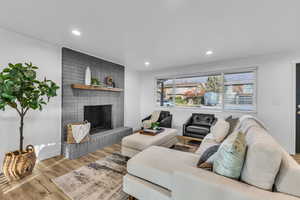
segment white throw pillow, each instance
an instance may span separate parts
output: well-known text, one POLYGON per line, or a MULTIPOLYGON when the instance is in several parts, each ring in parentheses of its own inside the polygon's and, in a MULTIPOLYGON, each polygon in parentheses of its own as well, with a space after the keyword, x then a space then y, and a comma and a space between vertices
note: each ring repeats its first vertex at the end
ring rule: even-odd
POLYGON ((215 125, 211 128, 211 132, 215 141, 219 143, 220 143, 225 139, 228 134, 229 128, 230 128, 230 124, 224 120, 222 119, 218 119, 215 125))
POLYGON ((204 138, 200 145, 200 146, 195 153, 199 155, 200 158, 204 152, 209 148, 212 146, 218 145, 219 143, 215 141, 212 134, 211 133, 206 136, 204 138))

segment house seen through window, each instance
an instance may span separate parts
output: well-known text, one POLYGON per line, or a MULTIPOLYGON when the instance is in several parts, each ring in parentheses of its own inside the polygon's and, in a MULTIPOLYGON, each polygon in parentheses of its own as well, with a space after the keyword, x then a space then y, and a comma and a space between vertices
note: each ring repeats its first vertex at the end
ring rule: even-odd
POLYGON ((255 100, 256 97, 255 92, 256 72, 253 70, 251 71, 232 73, 218 73, 209 75, 197 76, 190 76, 170 78, 165 79, 161 78, 156 80, 157 86, 157 96, 156 101, 158 106, 177 107, 197 107, 207 109, 219 109, 230 110, 253 111, 256 109, 255 100))

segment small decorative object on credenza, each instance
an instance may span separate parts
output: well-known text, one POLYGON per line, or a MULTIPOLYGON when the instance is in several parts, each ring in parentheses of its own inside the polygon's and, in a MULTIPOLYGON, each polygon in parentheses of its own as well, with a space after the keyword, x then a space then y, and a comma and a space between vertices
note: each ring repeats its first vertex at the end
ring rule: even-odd
POLYGON ((106 82, 107 87, 114 87, 115 83, 114 85, 113 78, 111 76, 107 76, 105 79, 105 84, 106 82))
POLYGON ((151 129, 157 130, 156 129, 160 126, 160 122, 154 122, 152 123, 151 124, 151 129))
POLYGON ((145 135, 154 136, 163 132, 165 129, 160 127, 157 127, 153 129, 146 129, 142 127, 140 131, 139 132, 140 134, 145 135))
POLYGON ((5 156, 3 166, 3 172, 9 181, 19 180, 32 173, 36 160, 36 156, 34 148, 32 145, 28 145, 24 150, 23 148, 23 142, 24 138, 23 135, 24 119, 29 110, 42 110, 44 105, 46 105, 51 98, 57 96, 56 92, 59 88, 53 81, 45 79, 42 81, 37 80, 36 70, 39 68, 29 63, 21 64, 23 63, 13 64, 10 63, 0 74, 0 110, 5 110, 6 107, 10 107, 16 111, 20 118, 20 143, 19 150, 7 153, 5 156))
POLYGON ((91 81, 91 85, 96 86, 100 86, 101 85, 99 79, 97 78, 92 78, 91 81))
POLYGON ((88 66, 85 71, 85 85, 91 85, 91 71, 89 66, 88 66))

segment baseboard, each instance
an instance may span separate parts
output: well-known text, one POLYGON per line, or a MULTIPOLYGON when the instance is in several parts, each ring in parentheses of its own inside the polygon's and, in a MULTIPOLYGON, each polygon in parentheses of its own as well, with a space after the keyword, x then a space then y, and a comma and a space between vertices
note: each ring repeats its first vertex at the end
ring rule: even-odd
POLYGON ((61 144, 60 142, 58 143, 52 143, 45 145, 37 145, 35 146, 37 157, 38 162, 44 160, 57 156, 61 155, 61 144))

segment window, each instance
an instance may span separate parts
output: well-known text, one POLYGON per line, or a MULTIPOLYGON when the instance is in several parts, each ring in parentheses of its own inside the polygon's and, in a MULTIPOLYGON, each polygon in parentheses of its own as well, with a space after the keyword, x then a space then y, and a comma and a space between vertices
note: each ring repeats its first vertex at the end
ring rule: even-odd
POLYGON ((159 106, 173 106, 173 79, 157 79, 157 101, 156 101, 159 106))
POLYGON ((245 72, 241 73, 234 73, 224 74, 224 109, 231 110, 255 110, 254 90, 255 74, 256 73, 250 72, 245 72))
POLYGON ((221 108, 222 77, 221 75, 214 75, 210 76, 202 76, 183 78, 175 78, 175 106, 195 107, 210 108, 214 107, 215 108, 221 108))
POLYGON ((223 72, 206 75, 190 76, 178 77, 162 79, 156 79, 157 89, 157 96, 156 101, 158 106, 183 107, 195 107, 207 109, 216 109, 248 111, 256 111, 256 96, 255 92, 256 82, 256 70, 248 70, 248 71, 224 73, 223 72))

